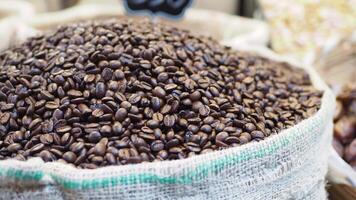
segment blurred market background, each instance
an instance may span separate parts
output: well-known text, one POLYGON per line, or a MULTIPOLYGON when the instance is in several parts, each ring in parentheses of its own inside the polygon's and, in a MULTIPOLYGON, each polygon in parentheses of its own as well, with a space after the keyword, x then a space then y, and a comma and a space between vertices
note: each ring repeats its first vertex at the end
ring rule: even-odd
MULTIPOLYGON (((356 162, 348 164, 342 160, 346 146, 341 141, 346 137, 356 138, 355 128, 356 120, 356 38, 356 0, 287 0, 283 1, 273 0, 194 0, 192 6, 187 12, 181 21, 173 21, 161 19, 164 23, 172 23, 197 33, 209 35, 219 40, 223 43, 237 49, 246 49, 257 46, 271 49, 279 54, 294 60, 298 63, 314 67, 332 88, 336 95, 340 94, 347 85, 348 91, 342 93, 341 101, 347 101, 351 106, 340 111, 340 115, 335 121, 336 130, 334 144, 337 152, 330 158, 329 167, 329 191, 331 199, 356 199, 355 188, 349 187, 356 183, 356 162), (345 116, 341 116, 346 113, 352 113, 345 116)), ((40 31, 49 29, 61 24, 76 21, 109 17, 123 17, 126 13, 121 0, 0 0, 0 50, 4 49, 21 40, 40 31)))

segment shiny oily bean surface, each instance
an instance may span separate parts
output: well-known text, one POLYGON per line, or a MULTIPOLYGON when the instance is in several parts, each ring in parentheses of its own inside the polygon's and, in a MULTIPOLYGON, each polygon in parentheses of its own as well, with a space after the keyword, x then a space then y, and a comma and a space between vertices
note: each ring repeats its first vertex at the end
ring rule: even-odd
POLYGON ((333 146, 337 153, 347 162, 348 162, 353 169, 356 170, 356 83, 349 83, 344 85, 337 97, 337 103, 336 110, 334 114, 334 133, 333 146))
POLYGON ((59 161, 81 168, 91 169, 109 165, 121 165, 181 159, 225 148, 236 147, 251 142, 257 142, 292 126, 314 114, 320 107, 322 93, 314 88, 308 75, 300 69, 293 68, 287 64, 272 61, 252 54, 234 51, 220 44, 211 38, 196 36, 190 32, 165 25, 144 20, 115 19, 64 25, 50 32, 37 35, 20 44, 0 53, 0 160, 11 158, 25 160, 31 157, 41 157, 45 162, 59 161))

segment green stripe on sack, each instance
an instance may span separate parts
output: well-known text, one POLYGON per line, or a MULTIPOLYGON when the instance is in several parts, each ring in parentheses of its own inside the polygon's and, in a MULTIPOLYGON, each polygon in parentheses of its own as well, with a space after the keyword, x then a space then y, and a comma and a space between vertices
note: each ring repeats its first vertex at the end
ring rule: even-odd
POLYGON ((21 180, 33 180, 37 181, 41 180, 44 174, 40 171, 26 172, 28 171, 19 170, 15 169, 7 168, 4 169, 0 168, 0 176, 5 177, 9 177, 21 180))
MULTIPOLYGON (((245 151, 241 152, 241 154, 234 156, 226 156, 222 159, 219 159, 212 161, 208 164, 201 164, 192 171, 188 172, 181 176, 177 177, 164 177, 151 173, 140 173, 100 179, 82 180, 72 180, 53 174, 49 174, 54 181, 67 189, 84 189, 99 188, 118 185, 129 185, 141 183, 149 183, 172 184, 190 184, 195 180, 199 180, 211 173, 215 173, 224 168, 224 166, 237 164, 243 161, 249 160, 253 158, 260 158, 274 152, 280 148, 290 144, 290 139, 285 139, 276 144, 270 146, 262 151, 252 153, 245 151)), ((31 180, 40 181, 45 174, 43 171, 27 171, 5 168, 0 168, 0 176, 14 178, 18 180, 31 180)))
POLYGON ((246 152, 246 151, 237 156, 227 156, 222 159, 218 159, 213 161, 208 165, 204 164, 200 165, 194 170, 183 175, 179 177, 164 177, 149 173, 143 173, 127 175, 115 177, 106 178, 97 180, 71 180, 65 179, 55 175, 51 177, 58 183, 67 189, 87 189, 112 186, 119 185, 129 185, 141 183, 149 183, 172 184, 191 184, 195 180, 199 180, 206 176, 210 173, 215 173, 219 170, 224 168, 224 166, 229 165, 233 165, 249 160, 253 158, 260 158, 274 152, 280 148, 285 146, 290 143, 290 139, 284 139, 279 143, 271 146, 263 151, 256 152, 252 153, 246 152))
MULTIPOLYGON (((119 185, 129 185, 141 183, 179 184, 189 184, 196 180, 200 180, 207 176, 210 173, 216 173, 228 165, 235 165, 254 158, 260 158, 270 154, 283 147, 290 144, 290 141, 298 139, 299 134, 295 134, 290 138, 286 138, 278 142, 280 143, 274 143, 262 151, 243 150, 240 154, 233 156, 226 156, 223 158, 214 160, 207 164, 202 164, 198 166, 193 170, 189 171, 178 177, 165 177, 150 173, 136 173, 128 175, 124 175, 113 177, 99 179, 79 180, 68 179, 51 173, 49 175, 55 182, 67 189, 83 189, 102 188, 119 185)), ((6 178, 14 178, 18 180, 29 180, 40 181, 45 174, 43 171, 26 171, 8 168, 9 167, 0 167, 0 176, 6 178)), ((316 133, 313 137, 314 141, 316 141, 317 135, 316 133)))
POLYGON ((148 173, 141 173, 137 174, 125 175, 123 176, 106 178, 102 179, 86 180, 70 180, 57 176, 51 176, 54 180, 65 188, 68 189, 85 189, 100 188, 119 185, 129 185, 141 183, 153 183, 168 184, 172 184, 179 183, 186 184, 190 182, 191 181, 187 182, 180 180, 180 178, 168 177, 161 177, 157 175, 148 173))

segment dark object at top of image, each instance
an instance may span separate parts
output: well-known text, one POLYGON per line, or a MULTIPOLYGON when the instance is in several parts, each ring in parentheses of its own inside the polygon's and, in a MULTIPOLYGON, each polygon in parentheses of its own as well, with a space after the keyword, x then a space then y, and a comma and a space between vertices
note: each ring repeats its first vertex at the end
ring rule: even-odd
POLYGON ((191 5, 192 1, 193 0, 124 0, 124 3, 125 7, 129 12, 134 13, 147 13, 150 15, 160 15, 167 16, 175 18, 182 16, 187 8, 191 5))

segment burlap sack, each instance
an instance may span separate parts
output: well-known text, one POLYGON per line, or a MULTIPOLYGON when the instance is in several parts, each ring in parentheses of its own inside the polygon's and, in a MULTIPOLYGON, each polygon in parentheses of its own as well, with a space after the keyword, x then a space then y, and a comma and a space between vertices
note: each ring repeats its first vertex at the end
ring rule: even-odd
POLYGON ((0 51, 5 49, 9 47, 15 40, 15 38, 22 38, 24 33, 22 21, 26 18, 31 18, 34 14, 34 9, 30 3, 24 1, 14 0, 1 0, 0 3, 0 51))
MULTIPOLYGON (((308 199, 317 200, 326 199, 325 184, 325 175, 327 171, 327 160, 331 147, 332 125, 332 117, 335 105, 333 93, 310 67, 304 67, 309 73, 315 86, 324 91, 321 108, 315 115, 284 131, 277 135, 271 136, 262 141, 248 144, 182 160, 160 162, 121 166, 105 167, 93 170, 84 170, 58 163, 44 163, 39 159, 34 159, 24 162, 9 160, 0 161, 0 199, 145 199, 233 199, 256 200, 276 199, 280 200, 289 199, 308 199)), ((255 49, 258 53, 275 60, 284 60, 265 49, 255 49)))

